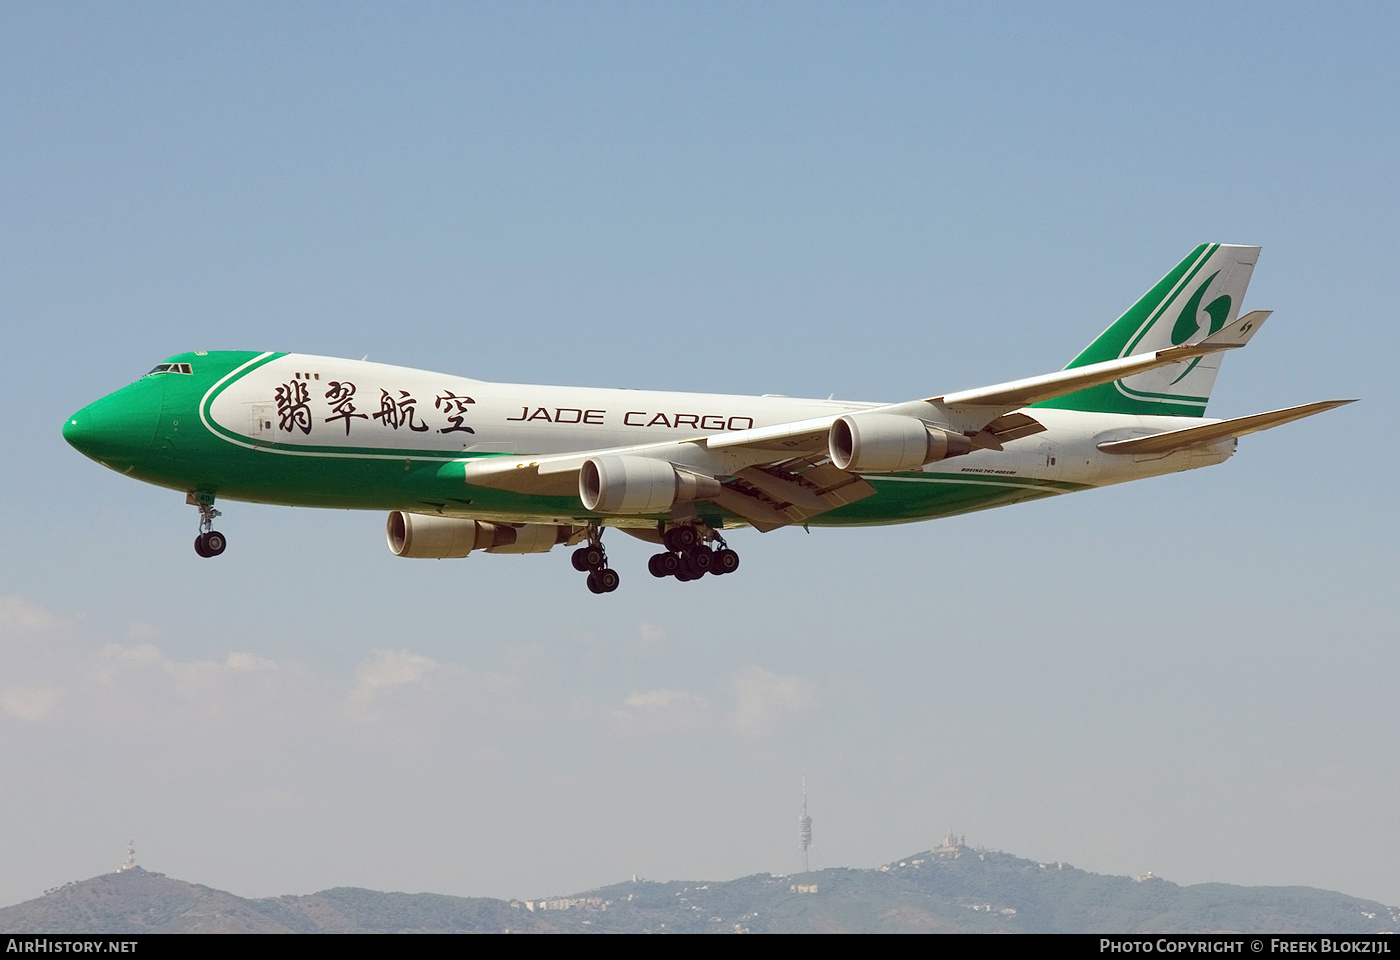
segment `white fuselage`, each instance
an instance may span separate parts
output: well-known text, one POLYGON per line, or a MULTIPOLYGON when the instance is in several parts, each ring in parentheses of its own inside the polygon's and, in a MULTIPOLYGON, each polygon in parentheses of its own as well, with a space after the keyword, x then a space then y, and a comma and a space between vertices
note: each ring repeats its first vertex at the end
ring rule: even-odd
MULTIPOLYGON (((485 454, 546 455, 676 441, 868 409, 878 404, 848 401, 496 383, 369 362, 290 354, 259 366, 216 394, 207 408, 206 423, 229 440, 275 441, 279 451, 295 455, 446 459, 485 454)), ((1139 456, 1106 454, 1097 445, 1181 428, 1182 417, 1138 416, 1037 408, 1031 411, 1047 430, 1006 444, 1004 450, 983 450, 926 465, 925 473, 1036 479, 1086 486, 1098 486, 1219 463, 1234 453, 1234 439, 1170 454, 1139 456)))

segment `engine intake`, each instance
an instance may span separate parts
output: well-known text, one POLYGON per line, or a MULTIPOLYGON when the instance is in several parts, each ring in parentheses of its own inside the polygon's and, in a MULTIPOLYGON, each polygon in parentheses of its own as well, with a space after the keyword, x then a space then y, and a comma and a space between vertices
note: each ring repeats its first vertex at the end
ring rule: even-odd
POLYGON ((721 486, 714 478, 691 473, 665 461, 633 456, 605 456, 590 458, 584 462, 579 475, 579 496, 587 510, 615 514, 644 514, 665 512, 676 503, 709 499, 720 494, 721 486))
POLYGON ((491 553, 536 553, 548 551, 571 537, 572 527, 546 524, 524 524, 518 527, 481 521, 393 511, 389 514, 386 529, 388 547, 395 556, 438 559, 466 557, 472 550, 484 550, 491 553))
POLYGON ((917 470, 928 463, 969 453, 972 449, 971 441, 964 435, 932 426, 915 417, 874 413, 861 415, 848 415, 837 418, 830 429, 828 451, 834 465, 843 470, 875 473, 917 470))

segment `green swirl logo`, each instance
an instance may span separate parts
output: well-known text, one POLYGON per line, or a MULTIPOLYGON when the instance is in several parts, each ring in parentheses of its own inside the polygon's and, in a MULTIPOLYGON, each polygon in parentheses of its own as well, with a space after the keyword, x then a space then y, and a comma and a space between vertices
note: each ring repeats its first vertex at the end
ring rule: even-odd
MULTIPOLYGON (((1218 275, 1218 270, 1200 285, 1184 306, 1174 325, 1171 335, 1171 342, 1174 346, 1184 344, 1201 329, 1200 313, 1201 309, 1200 303, 1206 290, 1218 275)), ((1218 332, 1224 325, 1231 306, 1231 298, 1227 295, 1221 295, 1204 307, 1204 312, 1210 317, 1206 336, 1218 332)))

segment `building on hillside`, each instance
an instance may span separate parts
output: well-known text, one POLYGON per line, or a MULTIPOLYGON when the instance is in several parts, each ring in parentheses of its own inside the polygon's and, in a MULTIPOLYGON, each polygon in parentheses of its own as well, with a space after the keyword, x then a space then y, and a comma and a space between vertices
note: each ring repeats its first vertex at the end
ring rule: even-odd
POLYGON ((934 848, 932 852, 939 855, 950 856, 958 856, 961 850, 966 846, 965 841, 965 835, 955 835, 952 830, 949 830, 940 846, 934 848))

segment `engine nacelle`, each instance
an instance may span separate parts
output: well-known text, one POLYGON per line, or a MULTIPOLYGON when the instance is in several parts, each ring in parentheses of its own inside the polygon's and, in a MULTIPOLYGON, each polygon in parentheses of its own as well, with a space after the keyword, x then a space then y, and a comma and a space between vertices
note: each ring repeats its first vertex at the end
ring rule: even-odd
POLYGON ((917 470, 928 463, 969 453, 972 449, 971 441, 966 436, 929 425, 916 417, 893 414, 872 413, 841 416, 830 427, 828 447, 831 460, 839 469, 873 473, 917 470))
POLYGON ((643 514, 665 512, 676 503, 709 499, 720 494, 721 486, 713 477, 701 476, 679 468, 666 461, 632 456, 604 456, 589 458, 581 467, 579 477, 579 493, 586 510, 615 514, 643 514))
POLYGON ((473 549, 494 553, 545 553, 559 543, 567 541, 572 532, 572 527, 543 524, 525 524, 518 527, 481 521, 408 513, 396 510, 389 514, 386 531, 389 548, 394 555, 403 557, 440 559, 466 557, 473 549))
POLYGON ((551 550, 554 546, 567 541, 572 533, 573 527, 531 523, 515 527, 495 525, 497 531, 496 542, 491 546, 485 548, 487 553, 502 554, 542 553, 551 550))

